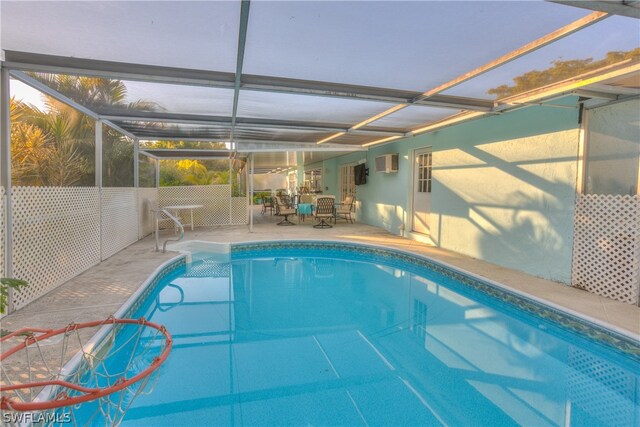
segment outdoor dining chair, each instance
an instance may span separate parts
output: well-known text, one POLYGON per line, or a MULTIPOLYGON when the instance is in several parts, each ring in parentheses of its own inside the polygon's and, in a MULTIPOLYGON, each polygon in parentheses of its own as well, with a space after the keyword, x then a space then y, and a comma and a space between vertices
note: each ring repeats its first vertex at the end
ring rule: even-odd
POLYGON ((327 220, 331 221, 334 216, 335 196, 328 196, 318 196, 316 202, 316 207, 314 215, 318 223, 314 225, 314 228, 333 228, 327 220))
POLYGON ((287 206, 278 195, 273 198, 275 205, 276 212, 275 215, 278 216, 284 216, 283 220, 282 220, 276 224, 281 226, 285 226, 296 225, 287 219, 291 215, 296 215, 296 209, 287 206))
POLYGON ((343 219, 350 223, 353 223, 352 213, 355 202, 354 196, 347 196, 342 203, 336 205, 334 223, 339 219, 343 219))
POLYGON ((270 214, 273 214, 274 207, 273 202, 273 198, 268 196, 265 196, 263 200, 263 204, 261 213, 264 214, 269 210, 270 214))

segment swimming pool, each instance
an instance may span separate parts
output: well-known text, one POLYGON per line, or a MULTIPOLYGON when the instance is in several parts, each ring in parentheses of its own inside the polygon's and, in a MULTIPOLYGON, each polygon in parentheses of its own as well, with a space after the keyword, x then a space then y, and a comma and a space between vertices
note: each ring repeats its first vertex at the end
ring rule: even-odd
POLYGON ((152 394, 139 396, 125 415, 123 425, 620 425, 638 425, 640 414, 640 355, 638 342, 433 262, 397 251, 359 245, 315 242, 274 242, 232 245, 231 255, 196 253, 192 264, 174 260, 126 310, 131 317, 143 317, 166 326, 175 338, 172 353, 161 368, 152 394))

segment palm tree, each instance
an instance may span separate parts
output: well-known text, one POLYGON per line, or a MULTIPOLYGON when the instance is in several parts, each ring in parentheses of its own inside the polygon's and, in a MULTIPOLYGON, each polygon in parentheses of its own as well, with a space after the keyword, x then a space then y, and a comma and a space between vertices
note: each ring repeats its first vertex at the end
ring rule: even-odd
POLYGON ((42 112, 36 108, 17 101, 13 97, 10 101, 11 134, 12 148, 12 181, 17 185, 54 186, 67 186, 76 185, 81 182, 91 169, 88 160, 78 151, 78 127, 74 127, 73 119, 65 114, 55 114, 42 112))
MULTIPOLYGON (((94 120, 68 105, 45 95, 46 112, 12 100, 12 160, 14 181, 19 185, 52 185, 59 186, 82 185, 93 185, 95 166, 94 120)), ((82 105, 94 110, 101 106, 117 106, 127 108, 154 110, 158 109, 157 104, 141 100, 131 103, 126 102, 126 85, 120 80, 54 74, 32 73, 31 76, 82 105)), ((133 144, 125 136, 109 128, 103 131, 103 169, 105 186, 133 186, 133 144)))

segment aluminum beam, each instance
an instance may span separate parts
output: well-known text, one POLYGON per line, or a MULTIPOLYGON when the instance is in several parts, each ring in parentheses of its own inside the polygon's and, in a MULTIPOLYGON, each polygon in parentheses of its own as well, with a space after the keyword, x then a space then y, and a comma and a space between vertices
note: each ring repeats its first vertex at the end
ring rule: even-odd
MULTIPOLYGON (((13 261, 13 242, 12 194, 11 171, 11 140, 10 117, 10 76, 8 70, 2 68, 0 71, 0 183, 5 189, 5 193, 3 203, 5 211, 4 226, 4 252, 2 255, 4 258, 4 269, 3 273, 4 277, 13 278, 13 273, 12 269, 13 261)), ((13 312, 13 291, 10 287, 8 295, 8 301, 7 313, 13 312)))
MULTIPOLYGON (((65 57, 16 51, 5 51, 6 60, 3 65, 9 69, 16 70, 78 75, 128 80, 235 89, 235 74, 229 73, 107 61, 65 57)), ((392 103, 403 103, 416 105, 477 111, 489 111, 493 106, 492 100, 443 95, 433 96, 426 100, 415 101, 421 92, 305 80, 243 74, 241 84, 241 90, 247 90, 310 95, 348 99, 356 99, 392 103)))
POLYGON ((102 171, 103 161, 103 131, 102 126, 103 124, 101 120, 97 120, 95 123, 95 139, 94 143, 95 153, 95 186, 102 189, 102 179, 103 175, 102 171))
POLYGON ((327 144, 320 146, 314 143, 299 143, 284 141, 245 140, 237 140, 237 147, 236 151, 239 153, 278 152, 320 152, 327 151, 344 152, 367 151, 367 149, 359 145, 349 145, 327 144))
POLYGON ((253 215, 253 210, 254 188, 254 174, 255 170, 254 163, 254 156, 252 152, 250 155, 250 192, 249 190, 250 198, 249 221, 249 230, 252 234, 253 230, 253 224, 254 220, 253 215))
MULTIPOLYGON (((101 108, 97 110, 100 118, 111 122, 132 121, 167 123, 196 124, 226 127, 232 126, 232 117, 200 115, 194 114, 182 114, 159 112, 134 111, 123 109, 101 108)), ((321 131, 332 132, 345 131, 349 128, 349 124, 323 123, 266 119, 236 118, 236 129, 289 129, 307 131, 321 131)), ((402 135, 408 129, 381 128, 373 129, 362 128, 353 133, 372 135, 402 135)), ((120 124, 120 129, 125 124, 120 124)))
POLYGON ((139 141, 136 139, 134 139, 134 187, 137 188, 139 187, 139 141))
POLYGON ((241 83, 244 57, 245 52, 246 40, 250 7, 250 0, 242 0, 241 5, 241 11, 237 55, 236 71, 235 75, 233 104, 231 121, 230 140, 233 145, 234 140, 234 135, 237 117, 237 113, 241 83))
POLYGON ((579 0, 545 0, 550 2, 591 10, 605 12, 614 15, 618 15, 636 18, 640 18, 640 1, 625 0, 615 1, 579 0))

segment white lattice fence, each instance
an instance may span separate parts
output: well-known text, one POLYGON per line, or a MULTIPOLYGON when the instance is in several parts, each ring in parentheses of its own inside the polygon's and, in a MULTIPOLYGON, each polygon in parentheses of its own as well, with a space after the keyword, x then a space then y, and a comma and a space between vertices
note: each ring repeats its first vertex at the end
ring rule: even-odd
POLYGON ((103 260, 113 255, 138 240, 138 227, 137 196, 135 188, 102 188, 101 193, 102 251, 101 256, 103 260))
POLYGON ((158 188, 138 188, 138 206, 139 224, 138 229, 139 233, 138 236, 140 239, 154 232, 154 225, 152 209, 158 206, 158 188))
POLYGON ((248 201, 246 197, 232 197, 232 209, 231 224, 238 225, 247 224, 248 201))
POLYGON ((236 199, 242 199, 244 204, 246 204, 246 198, 231 198, 231 189, 229 185, 206 185, 199 186, 161 187, 159 190, 159 202, 160 206, 180 205, 191 205, 196 204, 203 205, 203 208, 194 210, 194 224, 197 226, 206 226, 236 224, 246 224, 246 206, 242 209, 238 207, 236 199))
POLYGON ((5 206, 6 208, 5 197, 6 194, 4 186, 0 186, 0 199, 2 202, 2 206, 0 206, 0 277, 5 277, 5 270, 4 266, 5 258, 5 206))
POLYGON ((572 285, 606 297, 633 304, 640 305, 640 196, 578 195, 576 205, 572 276, 572 285))
POLYGON ((13 309, 17 309, 100 262, 100 241, 99 190, 93 187, 13 187, 12 192, 13 220, 13 276, 28 281, 29 286, 14 294, 13 309))

